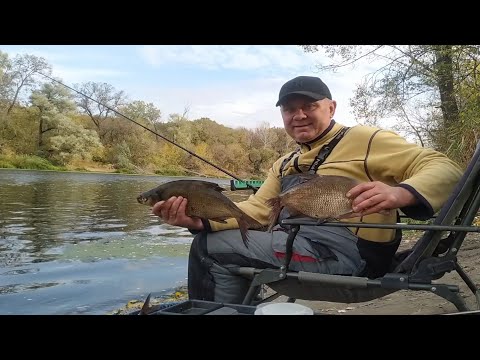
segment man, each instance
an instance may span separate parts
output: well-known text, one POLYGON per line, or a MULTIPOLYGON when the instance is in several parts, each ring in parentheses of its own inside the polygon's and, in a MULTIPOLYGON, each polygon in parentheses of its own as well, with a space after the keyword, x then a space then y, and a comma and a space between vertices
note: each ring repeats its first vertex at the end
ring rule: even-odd
MULTIPOLYGON (((428 219, 441 207, 461 175, 461 169, 443 154, 408 142, 393 132, 366 126, 345 127, 333 120, 336 105, 326 84, 319 77, 300 76, 286 82, 280 90, 278 102, 286 131, 299 145, 297 150, 278 159, 270 169, 266 180, 257 192, 245 201, 236 203, 242 210, 266 226, 271 209, 265 202, 296 183, 297 176, 284 176, 304 172, 353 177, 361 182, 346 194, 353 200, 353 210, 363 216, 345 220, 353 221, 393 223, 398 221, 398 213, 384 210, 400 209, 408 216, 419 219, 428 219)), ((249 287, 249 281, 232 273, 227 269, 237 266, 252 266, 258 268, 275 268, 281 265, 285 254, 286 230, 277 224, 271 232, 249 230, 249 248, 243 244, 235 218, 223 224, 185 216, 187 199, 173 197, 155 205, 151 211, 169 224, 185 227, 197 234, 192 243, 189 260, 188 280, 189 298, 229 303, 241 303, 249 287)), ((290 270, 357 276, 379 277, 387 272, 401 240, 401 230, 313 226, 301 226, 295 239, 292 259, 290 265, 290 270)), ((278 222, 288 216, 288 212, 282 211, 278 222)))

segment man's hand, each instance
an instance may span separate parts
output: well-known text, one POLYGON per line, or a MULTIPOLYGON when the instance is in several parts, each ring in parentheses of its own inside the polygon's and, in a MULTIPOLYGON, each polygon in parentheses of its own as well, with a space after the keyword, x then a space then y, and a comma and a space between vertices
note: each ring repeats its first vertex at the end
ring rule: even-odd
POLYGON ((353 210, 357 213, 361 213, 362 216, 387 210, 395 209, 415 204, 417 200, 411 192, 401 187, 393 187, 378 181, 362 183, 353 188, 347 193, 347 197, 353 200, 352 204, 353 210))
POLYGON ((171 225, 183 227, 193 230, 203 230, 204 228, 203 224, 200 218, 187 216, 186 213, 187 199, 180 196, 176 197, 174 196, 165 201, 160 201, 155 204, 152 209, 152 213, 160 217, 165 222, 171 225))

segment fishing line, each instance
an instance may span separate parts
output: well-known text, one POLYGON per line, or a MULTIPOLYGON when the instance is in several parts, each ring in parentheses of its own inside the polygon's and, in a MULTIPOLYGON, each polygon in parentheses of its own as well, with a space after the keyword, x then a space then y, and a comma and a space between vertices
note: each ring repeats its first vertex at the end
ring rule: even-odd
POLYGON ((108 109, 118 115, 132 122, 146 130, 152 133, 166 141, 178 147, 201 160, 212 166, 218 170, 226 174, 239 181, 244 183, 255 192, 259 189, 253 186, 246 181, 241 179, 237 177, 233 174, 223 169, 186 148, 172 141, 167 138, 143 125, 110 107, 71 87, 49 76, 37 71, 33 71, 55 82, 60 84, 73 91, 83 96, 108 109))

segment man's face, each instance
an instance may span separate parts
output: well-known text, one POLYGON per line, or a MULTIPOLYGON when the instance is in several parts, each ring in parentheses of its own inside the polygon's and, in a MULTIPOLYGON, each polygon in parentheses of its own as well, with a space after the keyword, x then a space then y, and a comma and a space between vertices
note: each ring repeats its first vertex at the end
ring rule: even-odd
POLYGON ((314 139, 318 136, 328 127, 335 112, 336 106, 336 102, 327 98, 317 101, 307 97, 301 95, 288 98, 281 106, 281 112, 286 132, 295 140, 302 143, 310 141, 314 139))

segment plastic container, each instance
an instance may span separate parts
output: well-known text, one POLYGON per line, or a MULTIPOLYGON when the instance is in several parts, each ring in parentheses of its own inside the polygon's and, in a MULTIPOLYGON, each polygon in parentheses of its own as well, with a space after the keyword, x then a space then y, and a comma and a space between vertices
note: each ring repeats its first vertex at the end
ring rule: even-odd
MULTIPOLYGON (((173 304, 175 305, 160 306, 158 310, 150 312, 149 315, 253 315, 256 308, 255 306, 228 304, 198 300, 188 300, 180 302, 173 304)), ((137 310, 129 315, 138 315, 140 311, 137 310)))
POLYGON ((285 303, 275 303, 263 304, 259 305, 253 315, 314 315, 314 311, 310 308, 301 304, 284 302, 285 303))

